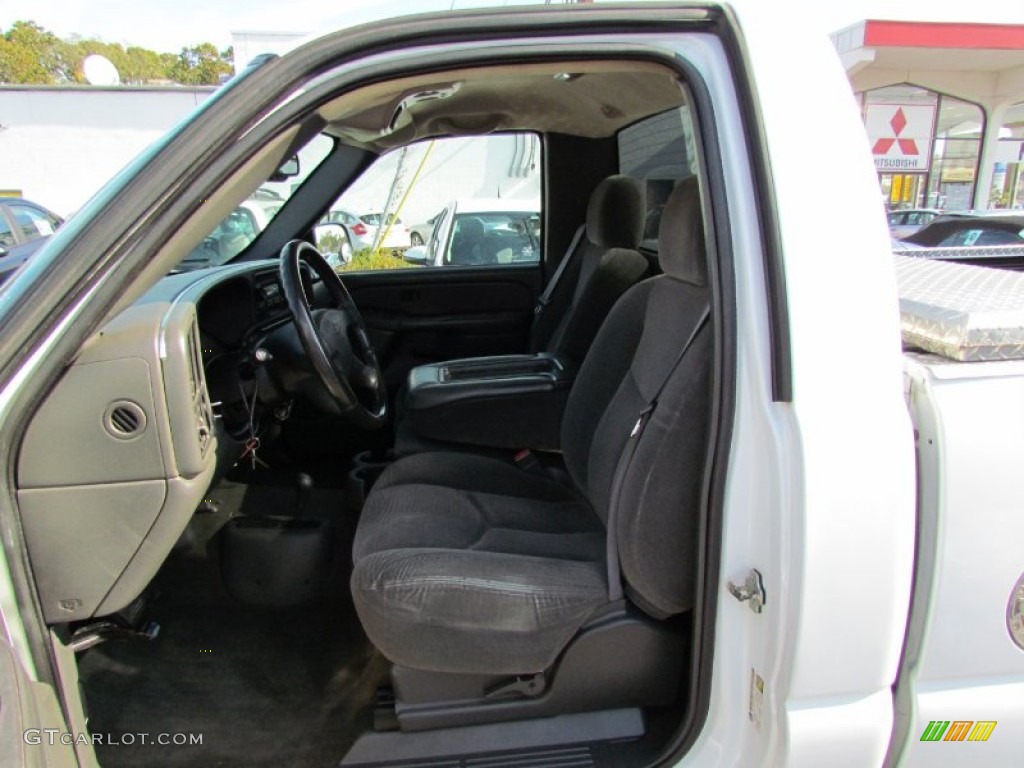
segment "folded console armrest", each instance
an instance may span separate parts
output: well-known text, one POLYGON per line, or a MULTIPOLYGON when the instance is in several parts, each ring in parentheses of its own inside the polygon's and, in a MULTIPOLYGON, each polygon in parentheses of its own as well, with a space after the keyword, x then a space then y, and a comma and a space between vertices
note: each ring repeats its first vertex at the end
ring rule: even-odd
POLYGON ((410 372, 404 403, 405 421, 419 436, 449 442, 514 449, 528 448, 558 450, 561 418, 570 387, 575 376, 575 366, 556 355, 542 354, 516 355, 461 359, 417 367, 410 372))

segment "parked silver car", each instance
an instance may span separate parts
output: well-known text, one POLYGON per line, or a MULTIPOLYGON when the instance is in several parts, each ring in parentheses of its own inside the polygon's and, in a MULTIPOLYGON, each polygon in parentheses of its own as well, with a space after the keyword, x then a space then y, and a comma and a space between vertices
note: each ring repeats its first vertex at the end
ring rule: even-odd
MULTIPOLYGON (((353 252, 374 246, 384 216, 381 212, 358 213, 343 209, 333 209, 321 219, 320 224, 338 224, 344 228, 353 252)), ((390 226, 385 234, 383 242, 378 245, 383 248, 400 249, 409 248, 411 244, 409 228, 399 218, 390 213, 389 218, 390 226)))
POLYGON ((933 220, 937 216, 942 212, 936 209, 920 208, 912 209, 903 209, 890 211, 887 216, 891 237, 898 240, 913 234, 933 220))

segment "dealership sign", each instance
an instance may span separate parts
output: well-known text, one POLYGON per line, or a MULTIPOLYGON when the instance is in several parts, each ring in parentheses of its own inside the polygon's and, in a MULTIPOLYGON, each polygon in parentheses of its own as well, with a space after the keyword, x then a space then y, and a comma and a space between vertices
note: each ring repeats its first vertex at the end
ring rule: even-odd
POLYGON ((884 104, 868 104, 866 113, 865 122, 877 170, 881 172, 916 172, 928 170, 931 152, 931 143, 935 114, 935 106, 884 104))

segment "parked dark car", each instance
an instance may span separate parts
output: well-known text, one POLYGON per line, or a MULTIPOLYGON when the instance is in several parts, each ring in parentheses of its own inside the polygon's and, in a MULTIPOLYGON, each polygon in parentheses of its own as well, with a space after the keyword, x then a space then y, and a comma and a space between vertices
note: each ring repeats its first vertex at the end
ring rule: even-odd
POLYGON ((0 198, 0 283, 2 283, 36 251, 41 247, 63 222, 63 219, 40 205, 20 198, 0 198))
POLYGON ((913 208, 895 210, 888 212, 887 217, 891 237, 898 239, 903 239, 917 232, 932 221, 936 217, 942 213, 935 209, 913 208))
POLYGON ((1024 212, 1014 213, 965 212, 944 214, 936 218, 915 233, 902 239, 906 242, 927 247, 940 247, 945 248, 979 246, 1024 245, 1024 212))

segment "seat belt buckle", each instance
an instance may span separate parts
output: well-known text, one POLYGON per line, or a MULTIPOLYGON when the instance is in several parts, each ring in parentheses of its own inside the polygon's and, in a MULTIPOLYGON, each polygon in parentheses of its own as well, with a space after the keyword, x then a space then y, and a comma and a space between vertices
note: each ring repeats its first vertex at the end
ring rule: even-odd
POLYGON ((539 297, 535 305, 534 310, 534 315, 538 317, 551 302, 543 297, 539 297))
POLYGON ((513 460, 517 467, 525 471, 535 474, 546 475, 546 472, 535 454, 529 449, 524 449, 515 454, 513 460))

